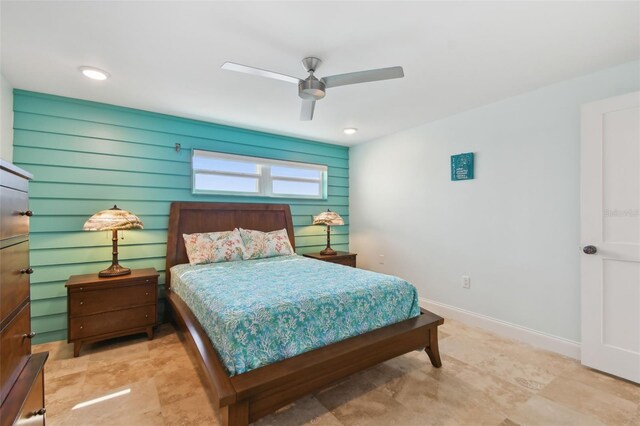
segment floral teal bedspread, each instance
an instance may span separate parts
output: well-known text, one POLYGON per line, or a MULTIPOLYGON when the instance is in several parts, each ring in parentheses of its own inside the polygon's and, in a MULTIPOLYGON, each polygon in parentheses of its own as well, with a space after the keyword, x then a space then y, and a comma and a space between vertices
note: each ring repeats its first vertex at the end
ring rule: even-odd
POLYGON ((199 265, 176 265, 171 270, 172 290, 185 301, 206 331, 230 375, 239 374, 357 335, 419 315, 418 295, 414 286, 396 277, 292 255, 263 259, 199 265))

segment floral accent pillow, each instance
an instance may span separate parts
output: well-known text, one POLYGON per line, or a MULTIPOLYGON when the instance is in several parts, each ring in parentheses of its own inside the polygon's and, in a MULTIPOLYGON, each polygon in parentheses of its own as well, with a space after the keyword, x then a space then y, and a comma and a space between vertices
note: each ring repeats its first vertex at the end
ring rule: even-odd
POLYGON ((237 228, 232 231, 188 234, 183 234, 186 249, 190 264, 194 265, 208 263, 214 263, 241 260, 243 259, 245 249, 242 238, 237 228))
POLYGON ((240 233, 245 247, 244 260, 266 258, 278 256, 290 255, 295 254, 288 236, 287 230, 283 229, 266 233, 254 230, 248 230, 240 228, 240 233))

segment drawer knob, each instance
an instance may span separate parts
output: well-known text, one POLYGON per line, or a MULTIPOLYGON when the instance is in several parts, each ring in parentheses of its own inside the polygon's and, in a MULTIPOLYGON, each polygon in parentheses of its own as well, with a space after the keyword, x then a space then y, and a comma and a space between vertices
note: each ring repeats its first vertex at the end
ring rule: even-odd
POLYGON ((34 271, 33 269, 29 267, 30 268, 21 269, 20 272, 22 274, 27 274, 29 275, 33 273, 34 271))
POLYGON ((148 318, 148 315, 145 315, 145 318, 148 318))
POLYGON ((81 301, 79 303, 80 305, 84 305, 82 304, 85 302, 81 301))
POLYGON ((42 408, 38 410, 33 412, 32 415, 35 416, 41 416, 45 415, 46 411, 46 408, 42 407, 44 408, 42 408))
POLYGON ((20 212, 18 213, 22 216, 26 216, 29 217, 33 216, 33 212, 30 210, 26 210, 28 211, 20 212))
POLYGON ((79 328, 82 329, 83 329, 83 328, 82 324, 79 328))
POLYGON ((144 294, 147 296, 150 294, 147 292, 144 294))
POLYGON ((27 334, 23 334, 23 337, 26 338, 31 339, 36 336, 37 333, 32 331, 33 332, 31 332, 27 334))

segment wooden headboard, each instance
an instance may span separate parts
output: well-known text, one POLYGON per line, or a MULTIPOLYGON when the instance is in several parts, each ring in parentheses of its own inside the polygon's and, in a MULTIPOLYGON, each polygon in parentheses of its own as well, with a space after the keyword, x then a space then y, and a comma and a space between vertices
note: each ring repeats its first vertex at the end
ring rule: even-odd
POLYGON ((295 251, 295 240, 293 232, 293 224, 289 205, 283 204, 216 203, 196 202, 172 202, 170 210, 167 245, 166 268, 166 279, 165 288, 170 288, 170 268, 177 264, 189 263, 184 242, 182 235, 196 233, 226 231, 236 228, 252 229, 267 232, 286 228, 292 246, 295 251))

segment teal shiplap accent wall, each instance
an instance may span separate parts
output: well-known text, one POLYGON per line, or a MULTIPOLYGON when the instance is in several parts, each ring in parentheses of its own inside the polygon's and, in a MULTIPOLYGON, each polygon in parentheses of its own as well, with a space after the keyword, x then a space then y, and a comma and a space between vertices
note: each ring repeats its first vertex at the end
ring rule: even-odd
POLYGON ((298 254, 321 250, 326 242, 325 227, 311 226, 312 216, 328 208, 338 212, 345 220, 345 226, 332 228, 332 246, 339 250, 348 250, 349 154, 348 148, 109 105, 19 90, 14 90, 14 163, 35 175, 30 185, 30 208, 36 213, 31 219, 30 261, 35 273, 31 276, 32 324, 37 343, 66 339, 66 315, 67 307, 65 283, 70 275, 98 272, 110 264, 111 253, 108 233, 81 231, 85 220, 95 212, 117 205, 138 215, 145 224, 145 230, 125 232, 125 240, 120 240, 120 263, 131 268, 154 267, 161 272, 159 294, 164 282, 165 256, 169 206, 172 201, 287 203, 291 205, 298 254), (191 194, 190 157, 192 148, 277 159, 328 165, 328 200, 309 200, 191 194), (181 153, 175 150, 175 143, 181 143, 181 153))

